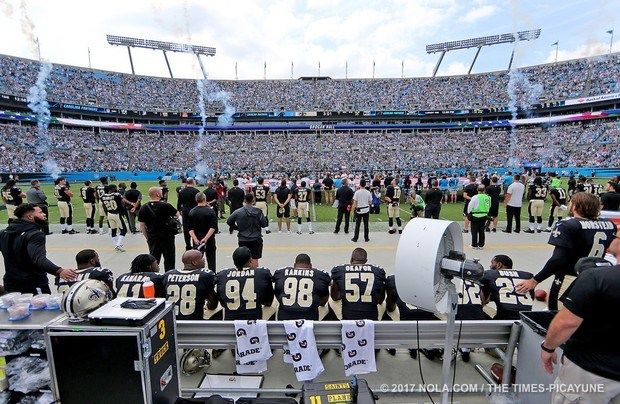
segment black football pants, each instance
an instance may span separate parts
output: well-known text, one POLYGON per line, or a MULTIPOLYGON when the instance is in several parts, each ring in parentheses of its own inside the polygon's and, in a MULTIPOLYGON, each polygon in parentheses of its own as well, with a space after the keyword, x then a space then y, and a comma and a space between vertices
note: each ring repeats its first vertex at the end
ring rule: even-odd
POLYGON ((369 213, 361 214, 357 213, 356 216, 354 235, 353 240, 357 241, 359 237, 360 226, 363 219, 364 225, 364 238, 365 240, 369 240, 369 213))
POLYGON ((337 218, 335 230, 336 234, 340 231, 340 227, 344 216, 344 229, 345 233, 348 233, 349 229, 350 217, 350 211, 348 211, 346 207, 344 208, 338 208, 337 218))

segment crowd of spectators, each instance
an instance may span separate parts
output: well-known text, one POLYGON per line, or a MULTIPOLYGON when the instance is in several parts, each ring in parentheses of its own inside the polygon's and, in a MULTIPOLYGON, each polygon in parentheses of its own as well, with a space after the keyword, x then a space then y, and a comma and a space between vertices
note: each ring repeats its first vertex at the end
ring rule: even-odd
MULTIPOLYGON (((507 107, 510 99, 508 92, 509 72, 503 71, 460 76, 374 79, 280 80, 209 80, 206 85, 207 92, 224 91, 229 92, 231 105, 238 111, 306 111, 323 110, 334 111, 405 110, 410 111, 423 110, 507 107)), ((47 88, 48 100, 128 110, 175 112, 197 112, 198 90, 196 80, 162 78, 124 74, 55 64, 47 88)), ((620 53, 602 56, 523 68, 518 70, 526 79, 525 86, 536 86, 540 102, 602 94, 620 91, 620 53)), ((35 61, 0 55, 0 93, 25 96, 36 80, 40 65, 35 61)), ((224 107, 220 101, 206 102, 207 112, 221 111, 224 107)), ((520 85, 516 87, 517 96, 529 90, 520 85)))
POLYGON ((271 173, 342 171, 353 172, 384 170, 424 170, 465 169, 474 170, 506 166, 509 156, 521 161, 541 161, 545 167, 606 167, 617 166, 620 156, 620 121, 593 123, 568 123, 547 128, 538 126, 503 129, 427 131, 404 133, 392 130, 365 133, 277 134, 252 133, 206 135, 205 147, 196 148, 198 135, 189 133, 99 132, 89 129, 65 129, 54 126, 49 128, 51 149, 37 155, 37 146, 40 142, 35 125, 0 125, 0 172, 41 172, 43 162, 50 158, 55 159, 62 171, 162 171, 182 173, 192 170, 199 161, 218 173, 249 171, 271 173))

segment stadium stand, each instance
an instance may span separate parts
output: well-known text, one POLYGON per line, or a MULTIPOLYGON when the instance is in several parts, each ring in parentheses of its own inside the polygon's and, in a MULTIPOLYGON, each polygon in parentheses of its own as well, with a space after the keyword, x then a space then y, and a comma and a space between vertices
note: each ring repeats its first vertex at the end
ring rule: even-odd
MULTIPOLYGON (((362 110, 409 110, 502 107, 508 105, 509 99, 507 88, 509 77, 506 71, 461 76, 377 79, 281 80, 215 80, 207 82, 208 90, 222 90, 228 92, 237 111, 310 111, 323 109, 335 111, 362 110)), ((132 75, 61 65, 54 65, 48 90, 48 100, 112 108, 158 111, 196 111, 198 92, 195 80, 162 78, 132 75)), ((602 94, 620 91, 620 53, 610 55, 528 67, 519 70, 529 81, 542 85, 541 100, 556 100, 602 94)), ((22 96, 26 96, 30 87, 36 80, 40 64, 36 61, 0 55, 0 93, 22 96)), ((222 110, 221 103, 207 103, 207 110, 222 110)), ((526 91, 517 85, 517 95, 526 91)))

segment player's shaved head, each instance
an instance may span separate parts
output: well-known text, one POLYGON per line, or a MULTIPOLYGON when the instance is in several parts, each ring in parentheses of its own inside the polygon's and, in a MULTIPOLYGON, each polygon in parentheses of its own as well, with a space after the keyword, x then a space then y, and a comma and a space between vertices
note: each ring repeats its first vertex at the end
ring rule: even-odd
POLYGON ((206 201, 206 195, 202 192, 198 192, 195 197, 195 201, 199 204, 205 203, 206 201))
POLYGON ((205 262, 202 253, 196 250, 188 250, 183 254, 182 258, 182 262, 185 269, 197 269, 204 268, 205 262))
POLYGON ((188 185, 189 187, 189 185, 193 186, 195 183, 194 179, 192 178, 187 178, 185 181, 186 185, 188 185))
POLYGON ((302 253, 303 254, 298 254, 295 260, 294 267, 297 268, 310 268, 312 267, 311 260, 309 256, 309 255, 302 253))
POLYGON ((161 199, 162 195, 162 192, 160 187, 150 187, 148 191, 148 194, 151 199, 155 199, 157 200, 161 199))
POLYGON ((362 264, 367 262, 367 253, 365 249, 361 248, 357 248, 353 250, 351 257, 351 263, 354 264, 362 264))

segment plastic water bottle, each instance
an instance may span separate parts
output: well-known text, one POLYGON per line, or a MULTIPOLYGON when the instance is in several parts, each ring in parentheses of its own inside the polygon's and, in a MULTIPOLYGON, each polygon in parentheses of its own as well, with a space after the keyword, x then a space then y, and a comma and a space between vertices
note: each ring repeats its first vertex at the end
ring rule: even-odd
POLYGON ((155 296, 155 287, 153 282, 149 280, 143 283, 142 288, 144 298, 154 298, 155 296))

